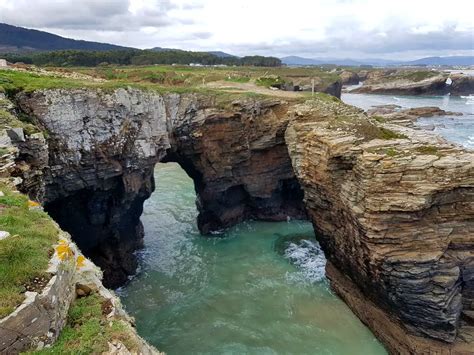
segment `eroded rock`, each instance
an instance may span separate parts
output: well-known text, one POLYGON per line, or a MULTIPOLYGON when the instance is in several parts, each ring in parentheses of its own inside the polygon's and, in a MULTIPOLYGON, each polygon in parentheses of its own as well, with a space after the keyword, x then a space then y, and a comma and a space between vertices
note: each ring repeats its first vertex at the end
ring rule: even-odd
MULTIPOLYGON (((142 229, 139 220, 143 203, 153 190, 153 165, 159 161, 177 161, 194 180, 198 198, 198 225, 203 232, 216 231, 248 218, 275 220, 309 215, 329 262, 376 310, 390 319, 386 326, 375 329, 380 321, 370 322, 371 314, 356 311, 360 303, 344 297, 360 316, 392 350, 412 351, 413 347, 402 340, 394 341, 395 325, 404 334, 421 339, 416 349, 454 349, 471 337, 474 291, 474 153, 456 147, 429 133, 370 119, 359 110, 330 99, 321 99, 303 104, 293 104, 276 100, 240 100, 223 104, 210 97, 188 94, 162 95, 130 89, 121 89, 111 92, 84 90, 52 90, 20 95, 19 102, 24 111, 30 113, 48 132, 47 146, 48 158, 39 164, 34 158, 24 163, 41 171, 37 180, 25 178, 24 186, 43 192, 41 199, 49 211, 103 270, 108 286, 122 284, 135 271, 136 263, 132 252, 141 246, 142 229)), ((342 280, 332 277, 334 288, 342 294, 342 280)))

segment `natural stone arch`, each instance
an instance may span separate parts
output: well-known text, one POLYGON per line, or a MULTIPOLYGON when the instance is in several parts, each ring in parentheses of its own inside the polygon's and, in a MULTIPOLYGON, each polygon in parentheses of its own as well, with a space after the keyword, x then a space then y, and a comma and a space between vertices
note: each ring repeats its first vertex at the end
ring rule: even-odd
MULTIPOLYGON (((248 218, 283 219, 287 216, 302 217, 306 211, 316 230, 328 259, 328 270, 334 287, 391 350, 408 352, 465 350, 472 337, 472 320, 460 316, 472 312, 473 277, 474 193, 474 153, 454 148, 441 140, 404 128, 379 124, 353 108, 323 97, 312 103, 300 104, 271 100, 247 100, 220 102, 214 97, 195 95, 159 95, 148 92, 121 89, 113 92, 82 90, 60 90, 39 92, 18 97, 21 107, 49 132, 48 159, 35 159, 36 150, 25 147, 23 157, 26 163, 35 166, 35 174, 25 174, 24 190, 42 196, 46 206, 79 193, 77 201, 87 192, 106 196, 112 205, 104 204, 106 237, 100 249, 113 263, 139 246, 141 238, 139 219, 140 208, 153 189, 153 165, 159 161, 177 161, 195 181, 199 199, 199 225, 203 232, 219 229, 248 218), (436 154, 422 154, 418 147, 436 144, 436 154), (133 220, 124 226, 122 217, 132 210, 133 220), (440 307, 444 312, 425 312, 440 307), (405 135, 397 134, 389 129, 401 130, 405 135)), ((121 270, 122 280, 127 271, 121 270)))

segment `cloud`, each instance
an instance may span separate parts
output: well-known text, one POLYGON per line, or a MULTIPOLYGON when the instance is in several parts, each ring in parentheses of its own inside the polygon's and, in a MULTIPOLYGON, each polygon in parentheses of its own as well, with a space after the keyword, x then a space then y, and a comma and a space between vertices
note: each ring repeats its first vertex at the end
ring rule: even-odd
POLYGON ((310 57, 393 57, 407 59, 411 56, 463 54, 472 54, 474 50, 473 36, 474 26, 470 12, 461 10, 471 8, 471 0, 451 0, 447 11, 445 0, 403 0, 391 1, 369 0, 291 0, 235 0, 231 2, 217 0, 0 0, 0 22, 44 30, 73 38, 108 42, 141 48, 162 47, 195 50, 222 50, 239 55, 259 54, 266 55, 300 55, 310 57))
POLYGON ((1 3, 0 21, 25 27, 70 30, 116 31, 120 32, 133 31, 147 26, 162 27, 181 22, 169 16, 169 12, 177 7, 171 0, 147 1, 119 0, 84 0, 80 1, 70 0, 61 0, 57 1, 41 0, 30 1, 26 0, 7 0, 2 9, 1 3))

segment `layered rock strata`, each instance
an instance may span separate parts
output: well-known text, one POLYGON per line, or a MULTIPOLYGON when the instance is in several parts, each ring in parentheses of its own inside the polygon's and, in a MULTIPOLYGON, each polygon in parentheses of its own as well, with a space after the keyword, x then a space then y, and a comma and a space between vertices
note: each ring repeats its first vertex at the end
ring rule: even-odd
POLYGON ((18 102, 23 111, 33 117, 37 124, 48 132, 47 157, 40 153, 45 150, 33 149, 29 142, 21 146, 21 157, 17 163, 26 167, 19 173, 24 179, 23 189, 45 203, 45 208, 65 229, 75 236, 79 247, 104 270, 105 284, 110 287, 120 286, 135 272, 137 264, 133 252, 142 246, 143 231, 139 219, 144 201, 153 191, 153 167, 160 160, 177 160, 193 179, 198 194, 199 226, 203 233, 214 232, 249 218, 273 220, 284 220, 289 217, 304 218, 303 195, 295 178, 284 140, 286 106, 274 101, 229 104, 228 109, 218 109, 215 100, 194 95, 161 95, 135 90, 119 90, 112 92, 81 90, 66 91, 56 90, 19 95, 18 102))
MULTIPOLYGON (((473 309, 474 271, 474 153, 451 145, 432 135, 387 124, 381 128, 396 130, 404 135, 396 139, 367 139, 367 134, 362 134, 360 125, 368 118, 349 107, 319 104, 297 106, 291 114, 293 118, 286 132, 286 140, 297 176, 304 191, 306 208, 330 265, 328 269, 335 268, 331 279, 336 290, 341 290, 343 282, 358 290, 386 314, 388 322, 377 326, 369 323, 374 314, 357 311, 359 305, 342 291, 343 298, 353 305, 358 315, 374 329, 380 326, 390 330, 401 324, 408 334, 437 340, 427 345, 413 340, 415 345, 396 338, 396 332, 381 337, 393 352, 429 353, 444 348, 443 343, 460 343, 459 348, 468 349, 465 345, 473 341, 473 324, 471 314, 473 309), (346 124, 335 127, 334 118, 346 120, 346 124)), ((459 349, 454 344, 450 349, 459 349)))
POLYGON ((35 179, 25 179, 25 188, 42 194, 46 207, 62 226, 71 232, 81 247, 102 267, 109 285, 114 286, 124 281, 135 267, 131 252, 141 244, 140 216, 143 201, 153 191, 152 166, 159 161, 177 161, 194 180, 198 198, 198 223, 202 232, 214 232, 248 218, 275 220, 309 217, 329 261, 328 272, 334 287, 393 352, 453 351, 472 341, 474 286, 474 153, 452 146, 436 136, 395 125, 383 124, 369 118, 359 110, 325 96, 302 105, 272 100, 246 100, 221 102, 218 98, 175 94, 161 95, 130 89, 110 92, 85 90, 54 90, 19 95, 19 106, 48 132, 48 158, 41 170, 35 165, 35 179), (360 296, 374 307, 360 313, 360 296), (375 314, 387 316, 388 321, 383 324, 375 314), (393 329, 398 329, 408 337, 398 337, 393 329), (354 298, 344 291, 353 287, 354 298))
POLYGON ((350 92, 362 93, 383 94, 414 95, 443 95, 447 94, 456 95, 468 95, 474 93, 474 77, 468 75, 458 74, 450 75, 448 81, 448 75, 438 75, 417 81, 406 79, 394 79, 389 76, 392 73, 374 72, 374 74, 380 73, 380 77, 376 77, 372 81, 368 79, 362 86, 350 92))

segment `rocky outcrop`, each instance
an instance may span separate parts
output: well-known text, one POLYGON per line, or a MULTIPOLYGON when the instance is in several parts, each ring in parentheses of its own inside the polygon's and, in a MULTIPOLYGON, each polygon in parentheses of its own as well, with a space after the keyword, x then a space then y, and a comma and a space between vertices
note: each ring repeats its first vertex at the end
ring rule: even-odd
POLYGON ((359 110, 324 96, 303 105, 273 100, 232 100, 188 94, 161 95, 132 89, 120 89, 112 92, 85 90, 52 90, 20 95, 18 101, 23 110, 31 115, 37 124, 48 131, 48 160, 33 179, 25 178, 25 190, 43 191, 42 198, 47 208, 63 227, 70 231, 83 250, 101 266, 111 286, 122 282, 135 270, 131 251, 141 245, 140 215, 143 201, 153 191, 152 176, 153 165, 159 161, 177 161, 194 180, 198 198, 198 225, 203 232, 216 231, 248 218, 276 220, 309 216, 329 261, 328 268, 333 286, 394 353, 460 349, 472 339, 474 288, 474 153, 462 150, 428 133, 370 119, 359 110), (360 298, 367 300, 368 313, 360 312, 360 298), (381 314, 389 319, 381 325, 381 314))
POLYGON ((298 87, 300 91, 312 92, 312 80, 314 80, 314 88, 315 92, 320 92, 325 93, 338 98, 341 98, 342 88, 343 84, 341 80, 323 80, 322 78, 318 77, 311 78, 307 77, 292 77, 293 84, 298 87))
MULTIPOLYGON (((52 346, 58 338, 66 323, 69 309, 77 296, 85 296, 85 292, 79 292, 85 289, 90 293, 98 293, 109 305, 107 321, 119 321, 123 328, 122 336, 132 339, 137 348, 137 353, 146 355, 161 354, 138 335, 133 325, 134 322, 123 309, 119 299, 102 285, 102 273, 97 267, 83 256, 68 234, 61 231, 57 245, 53 246, 54 251, 47 270, 51 277, 47 285, 39 292, 26 292, 24 301, 12 313, 0 320, 0 354, 17 354, 25 351, 42 350, 52 346)), ((111 343, 115 343, 119 339, 108 339, 111 343)), ((122 351, 129 351, 122 344, 122 351)))
POLYGON ((287 121, 286 115, 289 105, 274 99, 260 102, 250 101, 246 102, 236 101, 225 111, 215 110, 178 114, 172 123, 171 140, 171 148, 166 158, 167 161, 177 161, 193 179, 198 197, 198 226, 202 233, 213 232, 247 219, 272 220, 285 220, 290 217, 295 218, 306 218, 302 200, 303 194, 294 175, 284 138, 287 121))
POLYGON ((23 190, 35 195, 44 204, 46 209, 64 229, 73 235, 82 251, 104 270, 106 286, 113 287, 122 284, 135 272, 137 265, 133 252, 142 245, 142 227, 139 219, 144 201, 153 191, 153 167, 165 154, 169 146, 163 97, 143 92, 119 90, 111 93, 84 90, 66 91, 58 90, 19 95, 18 100, 19 106, 28 114, 36 118, 36 124, 49 133, 46 147, 38 147, 30 141, 20 146, 21 152, 17 165, 26 167, 20 173, 24 179, 23 190), (41 154, 45 148, 48 156, 41 154))
POLYGON ((446 111, 437 107, 421 107, 402 109, 401 106, 389 104, 391 105, 385 105, 375 106, 367 111, 368 115, 381 122, 390 122, 390 123, 413 128, 417 127, 429 130, 434 130, 434 125, 425 125, 422 127, 416 124, 419 118, 424 118, 442 116, 463 116, 463 113, 457 112, 446 111))
POLYGON ((393 77, 386 77, 382 74, 371 81, 368 80, 359 88, 353 90, 352 92, 361 93, 384 94, 409 95, 443 95, 447 94, 456 95, 468 95, 474 93, 474 77, 460 74, 454 74, 449 76, 445 75, 430 76, 422 80, 412 80, 411 77, 404 78, 393 77))
POLYGON ((139 219, 144 201, 153 191, 153 166, 160 160, 177 160, 193 179, 198 193, 199 227, 203 233, 213 232, 250 218, 285 221, 288 217, 301 218, 305 216, 301 191, 294 175, 284 141, 286 106, 274 101, 230 104, 226 110, 216 108, 218 102, 194 95, 160 95, 134 90, 119 90, 112 92, 78 90, 68 91, 55 90, 18 96, 19 106, 34 118, 39 126, 48 131, 48 160, 41 153, 35 160, 30 143, 23 145, 18 165, 25 166, 21 174, 24 180, 23 189, 44 202, 46 209, 64 229, 72 234, 82 251, 104 270, 105 285, 111 287, 119 286, 135 273, 137 265, 133 252, 142 246, 143 231, 139 219))
POLYGON ((361 81, 358 74, 354 72, 348 71, 344 71, 340 74, 339 75, 340 77, 343 85, 357 85, 361 81))
MULTIPOLYGON (((0 353, 18 353, 33 347, 43 347, 54 342, 58 336, 65 323, 68 310, 71 303, 75 296, 73 279, 76 265, 76 258, 62 258, 57 251, 57 245, 55 251, 47 271, 52 276, 45 288, 40 292, 26 292, 24 302, 12 313, 6 317, 0 320, 0 353)), ((67 235, 63 234, 60 238, 61 243, 69 242, 67 235)))
MULTIPOLYGON (((386 124, 385 128, 398 130, 405 135, 397 139, 376 139, 367 141, 359 126, 368 119, 356 111, 342 105, 324 107, 320 102, 317 106, 307 104, 294 109, 292 120, 286 132, 286 139, 296 173, 304 191, 306 207, 330 266, 336 269, 331 280, 336 291, 346 288, 343 283, 357 289, 387 316, 387 322, 379 325, 392 330, 401 325, 407 334, 453 344, 449 349, 454 350, 473 340, 472 305, 474 266, 474 154, 452 146, 429 134, 386 124), (346 124, 335 129, 333 119, 346 119, 346 124)), ((445 348, 434 340, 428 345, 413 341, 415 345, 395 338, 396 332, 383 331, 384 335, 380 337, 394 353, 428 353, 445 348)), ((357 311, 358 305, 342 290, 343 296, 369 326, 374 314, 357 311)))

